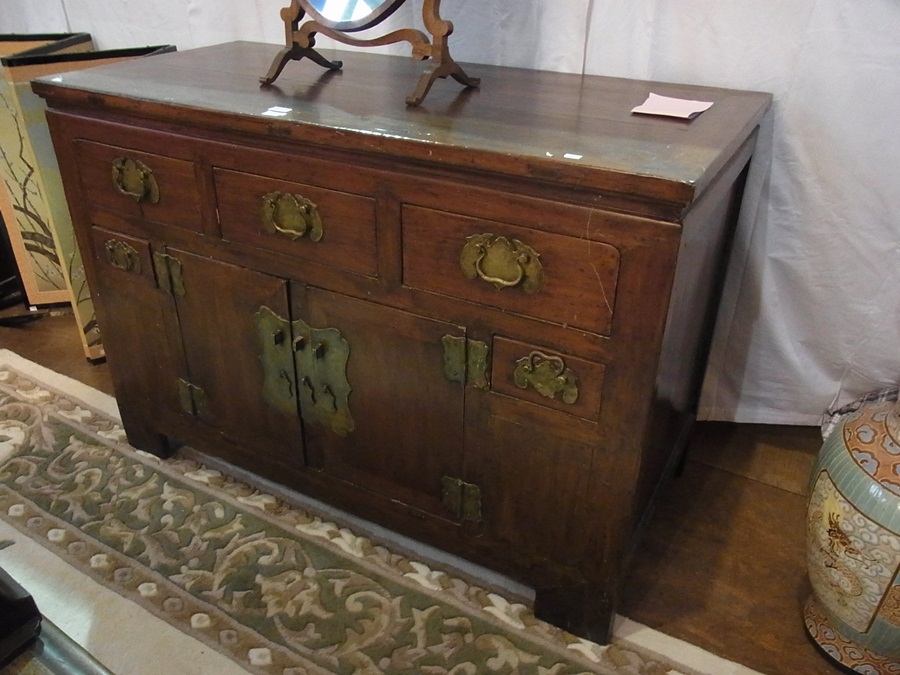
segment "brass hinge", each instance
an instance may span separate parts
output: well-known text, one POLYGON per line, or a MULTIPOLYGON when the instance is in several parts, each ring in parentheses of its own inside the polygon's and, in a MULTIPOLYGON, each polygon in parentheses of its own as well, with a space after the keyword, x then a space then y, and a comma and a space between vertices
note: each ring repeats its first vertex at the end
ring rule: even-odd
POLYGON ((474 484, 467 483, 457 478, 446 476, 442 477, 442 504, 459 520, 478 522, 482 517, 482 500, 480 487, 474 484))
POLYGON ((203 389, 181 378, 177 380, 178 393, 180 405, 184 412, 194 417, 198 417, 206 401, 206 395, 203 389))
POLYGON ((172 295, 185 296, 185 290, 182 267, 181 261, 174 257, 164 253, 158 252, 153 252, 153 265, 159 287, 164 291, 172 295))
POLYGON ((487 344, 482 342, 452 335, 446 335, 441 338, 444 349, 444 370, 446 378, 452 382, 456 382, 482 389, 489 387, 488 377, 489 349, 487 344))

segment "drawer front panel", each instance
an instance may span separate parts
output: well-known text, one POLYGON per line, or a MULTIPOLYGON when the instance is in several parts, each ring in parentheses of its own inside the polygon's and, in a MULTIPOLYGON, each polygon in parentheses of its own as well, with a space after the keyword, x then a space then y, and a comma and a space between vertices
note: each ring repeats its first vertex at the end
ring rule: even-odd
POLYGON ((96 227, 91 229, 96 268, 104 278, 115 279, 128 279, 127 283, 143 285, 155 289, 157 285, 150 246, 145 240, 96 227))
POLYGON ((202 231, 201 203, 193 164, 187 161, 79 139, 75 144, 83 192, 89 204, 127 217, 145 219, 196 231, 202 231))
POLYGON ((373 277, 377 275, 377 251, 375 201, 368 197, 297 183, 222 169, 215 169, 215 182, 219 215, 223 237, 263 249, 329 265, 341 269, 373 277))
POLYGON ((403 281, 406 286, 453 296, 527 316, 604 335, 609 334, 613 312, 619 267, 619 252, 611 245, 405 204, 402 213, 403 245, 403 281))
POLYGON ((605 367, 600 364, 498 336, 493 339, 491 389, 497 392, 561 411, 595 422, 599 419, 601 396, 605 367))

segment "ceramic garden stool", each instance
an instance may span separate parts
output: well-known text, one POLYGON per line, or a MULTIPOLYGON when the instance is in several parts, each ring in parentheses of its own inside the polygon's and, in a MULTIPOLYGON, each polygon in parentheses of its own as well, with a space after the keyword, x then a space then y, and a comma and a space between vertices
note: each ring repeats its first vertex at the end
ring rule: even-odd
POLYGON ((808 570, 813 592, 805 607, 805 623, 811 637, 828 656, 853 671, 874 675, 900 672, 900 403, 893 401, 864 403, 854 412, 845 416, 826 438, 811 477, 807 521, 807 550, 808 570))

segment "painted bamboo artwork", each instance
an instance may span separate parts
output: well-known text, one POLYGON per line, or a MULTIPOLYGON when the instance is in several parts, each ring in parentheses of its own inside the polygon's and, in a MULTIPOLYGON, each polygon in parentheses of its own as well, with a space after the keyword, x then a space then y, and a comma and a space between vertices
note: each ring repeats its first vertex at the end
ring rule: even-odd
POLYGON ((0 36, 0 61, 3 65, 3 76, 0 82, 0 180, 0 206, 28 302, 34 305, 71 303, 76 317, 86 357, 92 360, 102 358, 103 353, 89 292, 74 239, 56 162, 49 139, 42 103, 30 90, 29 78, 32 68, 18 69, 9 64, 22 60, 46 58, 54 54, 74 55, 92 50, 93 44, 88 34, 65 34, 60 35, 0 36))
POLYGON ((89 33, 61 34, 0 35, 0 62, 4 67, 4 76, 0 85, 0 173, 5 193, 0 199, 0 204, 29 303, 38 305, 70 301, 64 270, 55 246, 51 221, 46 206, 46 192, 43 188, 29 140, 26 117, 19 106, 17 88, 6 65, 7 60, 18 58, 41 58, 51 54, 73 54, 93 50, 93 44, 89 33))
POLYGON ((0 172, 7 189, 7 206, 12 213, 4 213, 4 220, 9 226, 10 237, 29 302, 36 305, 68 301, 65 278, 55 244, 45 197, 36 163, 28 140, 24 115, 17 102, 14 84, 5 78, 0 95, 0 172))
MULTIPOLYGON (((0 172, 7 187, 14 214, 9 220, 4 210, 4 219, 17 224, 19 241, 18 252, 26 255, 32 272, 30 283, 24 283, 30 303, 70 302, 80 331, 86 357, 93 361, 104 356, 101 337, 64 193, 60 174, 45 117, 45 103, 31 91, 30 83, 34 78, 97 66, 119 60, 169 51, 174 47, 164 46, 41 56, 19 56, 3 59, 4 81, 0 113, 0 172)), ((16 238, 11 230, 10 239, 16 238)))
POLYGON ((86 357, 90 359, 103 358, 103 352, 90 295, 73 232, 52 147, 48 153, 46 147, 49 137, 42 111, 31 94, 28 82, 5 77, 0 99, 0 172, 7 189, 7 206, 13 213, 3 213, 29 304, 71 303, 81 335, 86 357))

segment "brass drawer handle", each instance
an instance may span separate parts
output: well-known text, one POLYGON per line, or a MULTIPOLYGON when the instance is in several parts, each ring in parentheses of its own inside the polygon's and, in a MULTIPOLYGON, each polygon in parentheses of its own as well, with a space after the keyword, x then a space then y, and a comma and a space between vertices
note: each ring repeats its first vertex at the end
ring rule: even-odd
POLYGON ((310 240, 317 242, 321 240, 324 233, 322 221, 315 203, 300 195, 278 192, 273 192, 262 196, 261 219, 263 230, 270 233, 280 233, 294 240, 308 234, 310 240))
POLYGON ((537 293, 543 286, 544 276, 539 254, 531 247, 516 239, 510 240, 503 236, 485 233, 468 236, 460 257, 460 266, 465 276, 470 279, 479 278, 493 285, 498 289, 520 286, 524 292, 531 294, 537 293))
POLYGON ((150 168, 140 161, 125 157, 118 157, 112 161, 112 181, 116 190, 122 194, 132 197, 138 202, 148 202, 154 204, 158 203, 160 196, 158 184, 150 168))
POLYGON ((110 238, 104 245, 107 261, 113 266, 126 272, 140 274, 141 272, 141 262, 140 255, 137 250, 128 243, 110 238))
POLYGON ((543 397, 555 399, 557 394, 561 394, 561 400, 568 404, 574 404, 578 398, 577 376, 565 365, 564 360, 558 356, 550 356, 539 351, 532 351, 528 356, 517 360, 514 372, 514 382, 518 388, 527 389, 530 385, 543 397))

